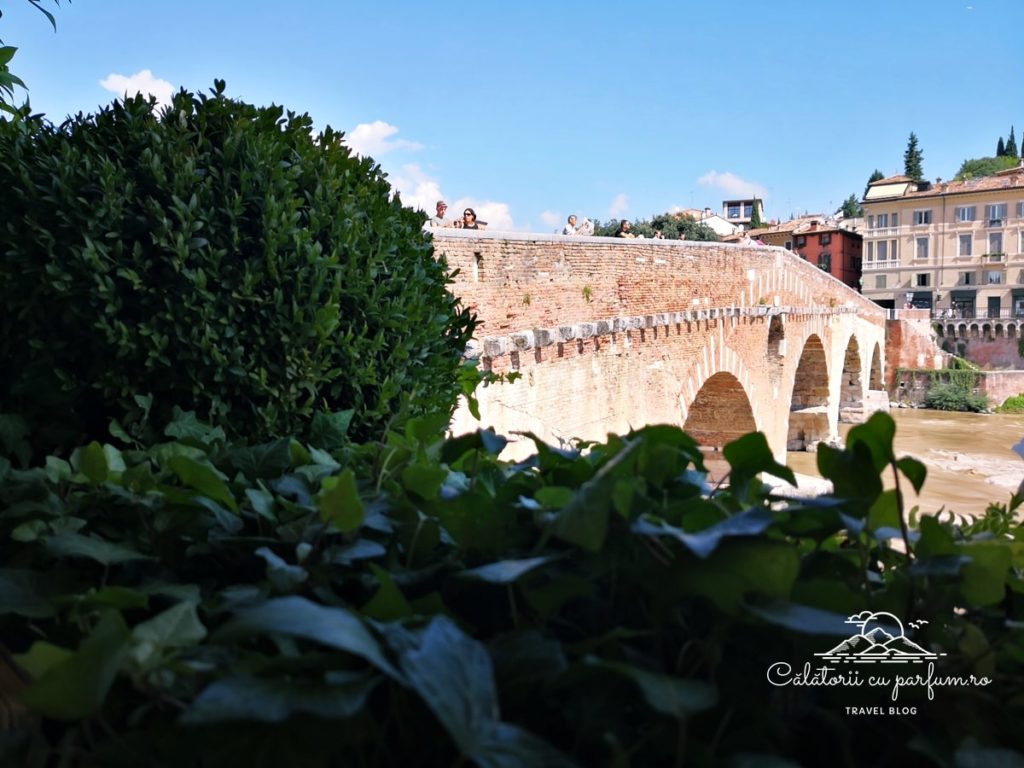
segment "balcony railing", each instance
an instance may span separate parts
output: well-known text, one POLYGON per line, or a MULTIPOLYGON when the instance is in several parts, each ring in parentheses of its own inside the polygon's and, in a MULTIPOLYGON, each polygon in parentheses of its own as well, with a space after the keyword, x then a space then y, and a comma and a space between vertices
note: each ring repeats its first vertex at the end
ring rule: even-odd
POLYGON ((984 308, 978 309, 965 308, 953 309, 933 309, 931 314, 932 320, 953 322, 964 320, 994 320, 1015 321, 1019 322, 1024 321, 1024 309, 1019 310, 1003 309, 996 311, 990 311, 984 308))

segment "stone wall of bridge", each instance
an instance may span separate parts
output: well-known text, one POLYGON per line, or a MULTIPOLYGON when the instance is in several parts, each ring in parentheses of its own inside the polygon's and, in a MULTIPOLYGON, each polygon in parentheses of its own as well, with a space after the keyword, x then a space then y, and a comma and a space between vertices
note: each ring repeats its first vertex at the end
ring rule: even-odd
MULTIPOLYGON (((482 233, 451 230, 435 237, 435 248, 458 273, 452 290, 479 315, 480 323, 471 351, 488 371, 521 374, 516 382, 493 384, 478 391, 483 423, 503 433, 531 431, 551 442, 598 438, 652 423, 680 424, 713 450, 753 428, 765 432, 776 455, 836 436, 838 419, 859 420, 883 400, 885 311, 822 271, 781 248, 693 242, 482 233)), ((480 426, 462 407, 452 423, 458 433, 480 426)), ((528 442, 513 454, 532 450, 528 442)))

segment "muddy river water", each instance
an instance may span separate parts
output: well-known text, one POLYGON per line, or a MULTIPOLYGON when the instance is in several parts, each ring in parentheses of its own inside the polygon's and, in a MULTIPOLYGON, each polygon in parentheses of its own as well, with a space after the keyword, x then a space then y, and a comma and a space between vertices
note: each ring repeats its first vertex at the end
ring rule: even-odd
MULTIPOLYGON (((916 497, 910 483, 900 483, 907 497, 907 506, 919 505, 922 512, 934 512, 944 507, 955 512, 974 515, 982 514, 990 502, 1006 502, 1024 478, 1024 460, 1011 449, 1024 438, 1024 414, 973 414, 914 409, 894 409, 891 414, 896 422, 895 445, 897 456, 909 455, 923 462, 928 467, 928 475, 920 496, 916 497)), ((798 474, 818 477, 815 454, 792 452, 788 454, 788 465, 798 474)), ((843 438, 852 425, 840 425, 843 438)))

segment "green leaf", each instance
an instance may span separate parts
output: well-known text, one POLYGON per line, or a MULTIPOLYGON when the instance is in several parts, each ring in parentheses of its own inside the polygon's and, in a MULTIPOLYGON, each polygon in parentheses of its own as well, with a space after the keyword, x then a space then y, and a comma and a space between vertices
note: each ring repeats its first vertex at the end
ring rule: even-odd
POLYGON ((425 500, 432 500, 437 499, 442 485, 448 476, 448 470, 436 464, 419 462, 410 464, 404 468, 401 475, 403 487, 416 494, 425 500))
POLYGON ((927 467, 921 462, 911 457, 904 457, 895 462, 898 468, 910 481, 916 492, 920 493, 925 481, 927 474, 927 467))
POLYGON ((390 573, 371 562, 369 568, 378 581, 379 587, 370 601, 361 608, 361 613, 367 617, 379 621, 395 621, 412 615, 413 611, 405 597, 395 583, 390 573))
POLYGON ((206 637, 207 631, 199 619, 194 604, 190 602, 182 602, 174 605, 156 616, 133 627, 132 635, 135 640, 141 642, 149 642, 161 647, 170 648, 181 648, 196 644, 206 637))
POLYGON ((361 657, 392 677, 399 677, 397 670, 384 656, 380 646, 360 619, 345 609, 321 606, 301 597, 291 596, 269 600, 257 606, 245 608, 237 612, 232 620, 214 635, 214 640, 224 641, 255 634, 275 634, 305 639, 361 657))
POLYGON ((755 594, 788 601, 800 567, 800 558, 795 548, 786 543, 750 538, 733 538, 722 542, 713 554, 705 560, 693 561, 678 577, 678 587, 687 593, 702 595, 724 611, 735 613, 746 596, 755 594))
POLYGON ((115 678, 127 648, 130 635, 121 615, 115 611, 107 611, 76 653, 52 667, 25 691, 23 700, 30 709, 47 717, 63 720, 73 720, 88 717, 100 709, 115 678))
POLYGON ((317 495, 316 502, 322 520, 332 525, 343 533, 349 533, 358 529, 365 519, 365 508, 359 494, 354 472, 351 468, 347 468, 338 475, 326 478, 322 481, 321 490, 317 495))
POLYGON ((0 615, 13 613, 29 618, 47 618, 55 615, 55 610, 50 601, 51 588, 49 580, 43 573, 28 570, 0 569, 0 615))
POLYGON ((631 680, 639 687, 649 706, 656 711, 677 719, 683 719, 688 716, 712 708, 717 702, 717 693, 715 687, 707 682, 684 679, 648 671, 625 663, 606 661, 592 656, 584 659, 586 664, 614 672, 631 680))
POLYGON ((505 584, 514 582, 527 573, 542 565, 555 560, 557 556, 544 556, 531 558, 505 560, 462 571, 459 575, 497 584, 505 584))
POLYGON ((170 458, 168 465, 183 484, 198 491, 211 499, 222 503, 234 512, 239 511, 233 495, 228 487, 222 474, 207 462, 200 461, 185 455, 178 455, 170 458))
POLYGON ((267 563, 267 577, 276 590, 280 592, 291 592, 309 579, 309 573, 301 566, 289 564, 267 547, 260 547, 253 553, 267 563))
POLYGON ((106 454, 99 443, 94 441, 84 448, 76 449, 71 456, 71 466, 94 484, 100 484, 106 481, 109 475, 109 471, 106 454))
POLYGON ((723 453, 731 468, 729 475, 731 487, 735 489, 735 493, 741 497, 746 495, 746 489, 750 481, 762 472, 783 479, 791 485, 796 485, 796 479, 793 471, 775 460, 764 434, 760 432, 751 432, 724 446, 723 453))
POLYGON ((758 507, 724 519, 714 525, 694 533, 688 533, 661 520, 643 517, 634 522, 631 529, 635 534, 674 538, 700 558, 707 558, 717 547, 724 538, 742 536, 756 536, 768 528, 773 522, 773 514, 769 509, 758 507))
POLYGON ((468 451, 483 451, 488 454, 496 456, 504 449, 508 442, 506 438, 496 434, 492 429, 482 429, 474 432, 464 434, 447 440, 443 445, 440 456, 440 461, 451 466, 468 451))
POLYGON ((266 679, 244 676, 218 680, 206 688, 195 700, 181 719, 182 723, 200 725, 224 721, 239 720, 263 722, 282 722, 295 714, 306 714, 329 720, 352 717, 362 710, 368 696, 382 678, 348 673, 329 673, 337 680, 327 683, 282 679, 266 679))
POLYGON ((45 546, 48 552, 57 557, 82 557, 89 558, 103 565, 109 565, 140 560, 149 560, 153 558, 128 547, 76 533, 66 532, 45 539, 45 546))
POLYGON ((962 580, 960 586, 961 593, 970 605, 975 606, 997 605, 1005 598, 1006 580, 1013 556, 1009 547, 1001 543, 973 542, 958 546, 958 552, 971 557, 971 562, 964 564, 961 571, 962 580))
POLYGON ((228 457, 232 465, 241 472, 251 481, 262 479, 275 479, 289 470, 292 466, 291 443, 290 439, 279 439, 272 442, 231 451, 228 457))
POLYGON ((13 659, 33 680, 41 677, 52 668, 66 661, 73 655, 73 651, 54 645, 45 641, 35 641, 26 654, 14 654, 13 659))
POLYGON ((345 444, 348 431, 355 411, 350 409, 342 411, 328 413, 322 412, 315 413, 312 420, 310 436, 310 442, 317 447, 330 451, 341 447, 345 444))
POLYGON ((887 466, 894 461, 893 444, 896 427, 895 422, 891 416, 878 410, 865 422, 852 428, 847 435, 846 444, 848 449, 853 449, 858 443, 867 447, 872 457, 874 470, 876 474, 880 472, 887 466))
POLYGON ((574 493, 573 489, 565 486, 545 486, 537 490, 534 495, 534 499, 547 509, 560 509, 564 507, 572 500, 574 493))
POLYGON ((163 430, 166 436, 185 441, 193 441, 205 446, 210 445, 215 442, 222 442, 226 440, 226 435, 221 427, 213 427, 198 420, 194 411, 183 411, 175 405, 173 412, 173 421, 163 430))
POLYGON ((618 479, 616 472, 635 456, 641 440, 627 441, 622 449, 600 467, 593 477, 583 483, 570 500, 555 516, 551 529, 554 535, 589 551, 598 552, 603 547, 608 528, 613 492, 618 479))
POLYGON ((20 524, 13 529, 11 533, 11 538, 15 541, 23 543, 27 543, 38 540, 42 534, 49 530, 47 523, 42 520, 34 519, 20 524))

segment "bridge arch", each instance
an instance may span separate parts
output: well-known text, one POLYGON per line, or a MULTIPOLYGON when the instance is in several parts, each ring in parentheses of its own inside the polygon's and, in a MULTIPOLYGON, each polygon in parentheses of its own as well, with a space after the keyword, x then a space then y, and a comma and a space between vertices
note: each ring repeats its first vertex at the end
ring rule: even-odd
POLYGON ((787 450, 794 451, 807 450, 830 436, 828 408, 829 381, 827 359, 821 338, 816 334, 811 334, 804 343, 794 377, 787 434, 787 450))
POLYGON ((881 364, 881 354, 880 345, 876 342, 873 351, 869 374, 869 390, 884 390, 885 386, 881 364))
POLYGON ((863 420, 864 400, 864 390, 860 349, 856 336, 851 335, 847 344, 844 356, 840 385, 838 418, 841 423, 858 423, 863 420))

